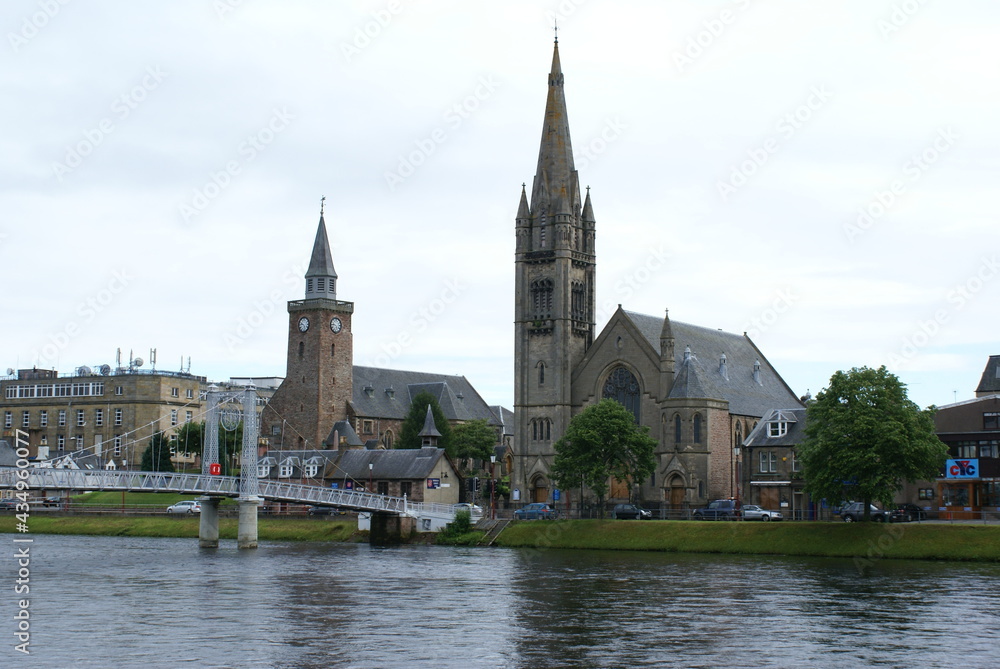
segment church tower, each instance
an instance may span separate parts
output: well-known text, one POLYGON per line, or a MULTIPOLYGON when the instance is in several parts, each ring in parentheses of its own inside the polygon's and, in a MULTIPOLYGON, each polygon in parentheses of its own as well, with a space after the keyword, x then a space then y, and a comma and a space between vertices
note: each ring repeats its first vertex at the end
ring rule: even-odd
POLYGON ((571 379, 573 370, 593 341, 595 330, 595 221, 588 188, 585 201, 581 196, 578 175, 574 165, 557 39, 548 80, 548 91, 538 161, 529 199, 523 185, 516 220, 515 298, 515 412, 519 428, 513 487, 520 488, 522 501, 552 501, 552 486, 546 464, 554 454, 553 445, 567 428, 571 414, 571 379))
POLYGON ((305 274, 305 299, 288 302, 289 321, 286 376, 262 415, 261 437, 267 438, 270 448, 297 449, 320 449, 332 430, 334 423, 347 417, 347 405, 352 396, 353 372, 353 348, 351 322, 354 308, 353 302, 337 301, 336 288, 337 276, 333 263, 322 206, 321 214, 308 269, 305 274))

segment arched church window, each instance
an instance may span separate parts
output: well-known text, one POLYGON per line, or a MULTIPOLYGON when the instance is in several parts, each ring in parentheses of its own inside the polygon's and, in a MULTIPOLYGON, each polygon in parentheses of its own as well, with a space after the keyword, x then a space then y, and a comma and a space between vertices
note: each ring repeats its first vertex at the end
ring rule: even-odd
POLYGON ((586 320, 586 309, 585 288, 583 282, 573 282, 572 287, 571 303, 572 319, 581 321, 586 320))
POLYGON ((392 430, 386 430, 383 436, 383 442, 386 449, 393 449, 393 444, 394 438, 392 430))
POLYGON ((682 423, 680 415, 675 414, 674 419, 674 437, 675 443, 680 443, 682 435, 682 423))
POLYGON ((695 414, 693 424, 693 441, 696 443, 701 443, 702 418, 699 414, 695 414))
POLYGON ((736 427, 736 436, 735 440, 737 445, 741 445, 743 440, 742 426, 740 422, 737 422, 736 427))
POLYGON ((303 359, 304 355, 304 342, 300 341, 298 345, 298 357, 303 359))
POLYGON ((543 385, 545 381, 545 363, 541 361, 537 364, 538 370, 538 381, 539 385, 543 385))
POLYGON ((632 413, 636 423, 640 424, 640 387, 637 378, 627 369, 623 366, 618 366, 611 373, 605 382, 602 397, 616 400, 632 413))
POLYGON ((533 281, 530 286, 531 294, 533 317, 538 319, 551 317, 553 298, 553 283, 551 279, 546 278, 533 281))

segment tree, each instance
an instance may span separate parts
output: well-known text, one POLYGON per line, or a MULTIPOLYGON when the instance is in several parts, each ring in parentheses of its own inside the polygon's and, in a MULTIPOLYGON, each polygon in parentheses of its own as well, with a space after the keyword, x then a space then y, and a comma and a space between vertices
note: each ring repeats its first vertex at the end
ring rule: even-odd
POLYGON ((192 453, 199 456, 202 455, 205 430, 205 422, 187 422, 180 426, 176 432, 176 448, 178 452, 192 453))
MULTIPOLYGON (((243 424, 242 419, 233 431, 227 431, 220 425, 218 432, 219 463, 221 464, 223 475, 231 475, 233 468, 231 464, 233 455, 242 452, 242 440, 243 424)), ((194 453, 203 458, 205 435, 205 422, 187 422, 177 429, 176 447, 177 451, 194 453)))
POLYGON ((889 506, 904 482, 938 477, 947 456, 947 447, 936 437, 933 420, 934 409, 922 410, 908 398, 905 385, 883 366, 876 370, 865 367, 836 372, 831 378, 829 387, 818 394, 807 410, 806 438, 799 449, 806 489, 814 499, 824 498, 832 502, 859 498, 864 504, 864 520, 868 521, 870 504, 875 500, 889 506))
POLYGON ((438 446, 444 448, 452 455, 450 451, 452 432, 450 426, 434 396, 428 392, 422 391, 413 398, 409 411, 400 428, 400 437, 394 448, 401 449, 421 448, 421 439, 419 434, 424 425, 427 408, 430 405, 436 429, 440 432, 441 436, 438 440, 438 446))
POLYGON ((637 425, 632 413, 616 400, 604 399, 597 404, 589 406, 572 419, 563 437, 556 442, 552 472, 553 478, 561 489, 572 489, 581 484, 587 486, 597 496, 600 512, 603 518, 603 505, 611 476, 628 484, 630 496, 633 484, 649 477, 655 469, 655 450, 657 442, 648 435, 648 427, 637 425))
POLYGON ((459 460, 475 459, 487 461, 494 452, 494 447, 498 441, 496 432, 485 419, 478 419, 455 426, 452 432, 451 443, 455 458, 459 460))
POLYGON ((170 459, 171 455, 168 441, 162 432, 157 432, 151 437, 150 442, 143 454, 140 466, 142 471, 169 472, 174 472, 173 464, 170 459))

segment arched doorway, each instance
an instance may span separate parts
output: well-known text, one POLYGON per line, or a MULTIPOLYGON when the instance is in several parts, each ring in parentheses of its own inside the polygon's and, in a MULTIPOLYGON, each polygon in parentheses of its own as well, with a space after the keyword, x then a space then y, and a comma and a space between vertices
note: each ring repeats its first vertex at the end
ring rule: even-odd
POLYGON ((538 475, 531 481, 531 502, 549 502, 549 488, 547 479, 544 476, 538 475))
POLYGON ((667 499, 668 508, 679 510, 683 508, 685 497, 685 488, 683 478, 678 475, 674 475, 670 480, 668 486, 665 491, 667 499))

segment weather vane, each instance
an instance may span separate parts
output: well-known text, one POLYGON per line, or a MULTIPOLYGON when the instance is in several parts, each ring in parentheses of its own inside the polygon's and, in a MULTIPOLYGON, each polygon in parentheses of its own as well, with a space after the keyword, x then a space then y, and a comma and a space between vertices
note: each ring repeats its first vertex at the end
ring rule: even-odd
POLYGON ((325 196, 321 196, 321 217, 324 213, 325 201, 325 196))
POLYGON ((557 18, 554 18, 554 28, 555 40, 555 44, 558 44, 558 29, 557 18))

